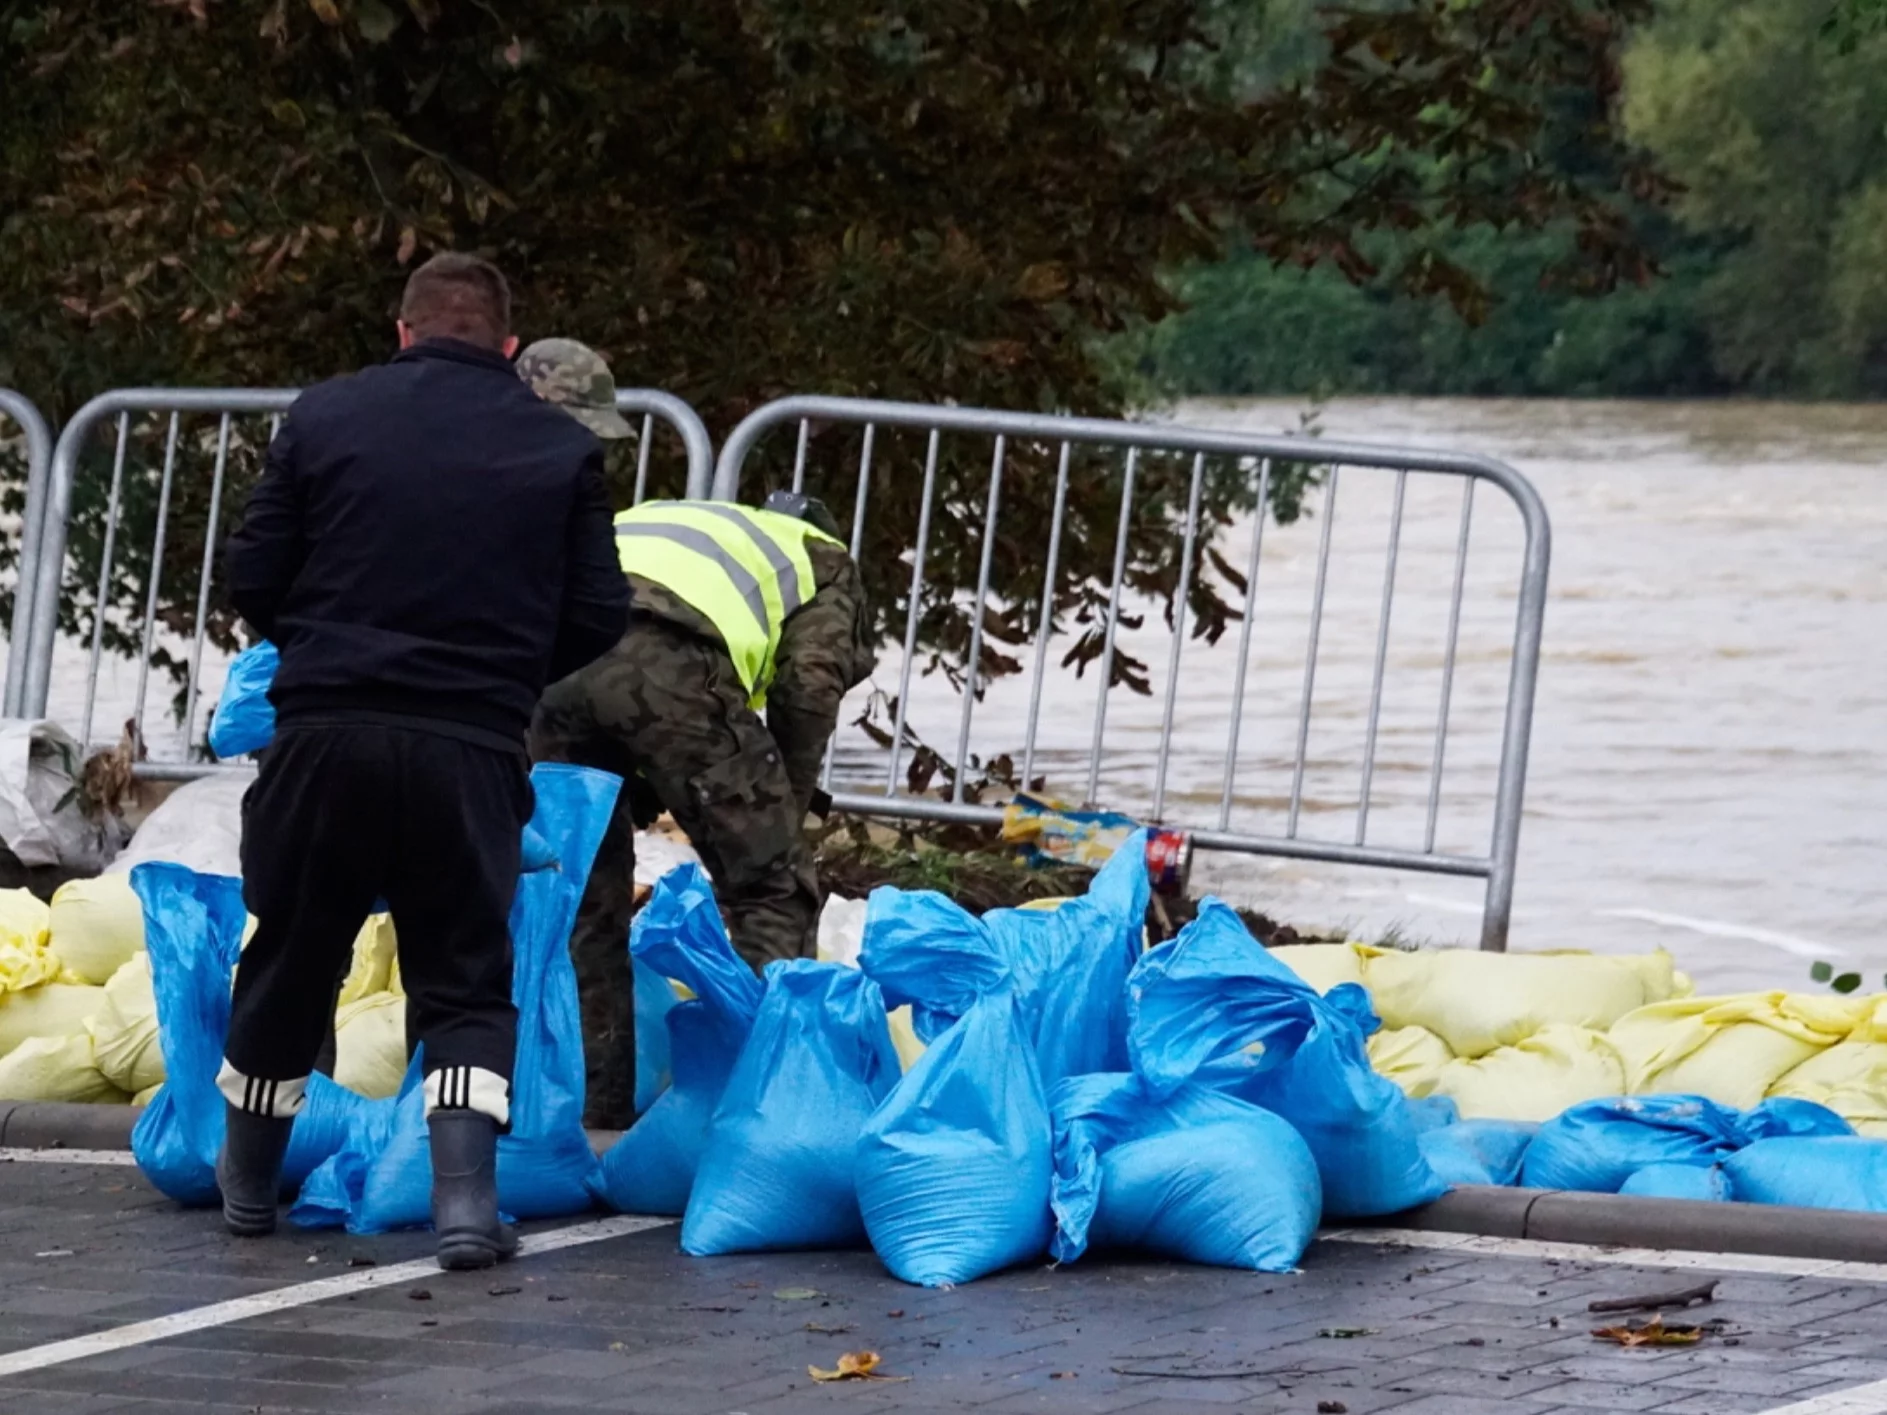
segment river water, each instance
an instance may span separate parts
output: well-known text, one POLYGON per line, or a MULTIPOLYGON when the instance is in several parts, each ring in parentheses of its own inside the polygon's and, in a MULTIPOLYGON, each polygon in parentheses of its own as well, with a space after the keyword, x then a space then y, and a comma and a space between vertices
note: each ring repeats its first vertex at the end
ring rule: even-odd
MULTIPOLYGON (((1513 948, 1640 951, 1663 946, 1708 990, 1804 986, 1814 958, 1856 966, 1881 985, 1887 917, 1887 407, 1400 400, 1339 400, 1322 411, 1326 437, 1485 453, 1515 465, 1538 487, 1552 516, 1554 549, 1512 936, 1513 948)), ((1406 507, 1369 819, 1372 844, 1422 846, 1460 505, 1459 486, 1414 478, 1406 507)), ((1342 473, 1302 803, 1302 835, 1354 839, 1393 480, 1360 471, 1342 473)), ((1473 854, 1486 851, 1520 547, 1518 519, 1491 487, 1477 494, 1437 845, 1473 854)), ((1267 530, 1232 823, 1275 834, 1285 830, 1320 518, 1267 530)), ((1478 880, 1202 853, 1194 880, 1285 920, 1458 944, 1477 940, 1482 887, 1478 880)), ((1237 632, 1213 648, 1189 642, 1182 655, 1168 800, 1168 818, 1214 825, 1221 802, 1237 632)), ((1154 700, 1112 695, 1101 800, 1136 808, 1148 804, 1169 640, 1150 627, 1126 639, 1153 668, 1154 700)), ((1093 719, 1092 689, 1051 674, 1041 734, 1052 787, 1078 801, 1093 719)), ((1273 432, 1297 427, 1297 404, 1188 403, 1175 416, 1195 426, 1273 432)), ((988 752, 1018 745, 1027 690, 1012 682, 992 690, 972 740, 988 752)), ((914 722, 940 748, 955 742, 955 702, 914 692, 914 722)), ((1236 526, 1223 539, 1227 559, 1242 567, 1248 539, 1236 526)), ((878 677, 895 688, 895 654, 878 677)))
MULTIPOLYGON (((1514 949, 1671 950, 1704 990, 1802 986, 1814 958, 1852 965, 1881 983, 1887 885, 1887 407, 1398 400, 1338 400, 1321 412, 1327 438, 1481 452, 1512 463, 1538 487, 1552 516, 1554 551, 1512 937, 1514 949)), ((1370 843, 1420 850, 1426 833, 1445 637, 1461 507, 1459 483, 1412 477, 1404 517, 1367 826, 1370 843)), ((1356 833, 1393 477, 1356 468, 1342 472, 1299 803, 1301 837, 1350 842, 1356 833)), ((1496 488, 1477 492, 1435 842, 1442 851, 1487 852, 1521 546, 1518 519, 1496 488)), ((1307 520, 1267 529, 1228 819, 1235 829, 1277 835, 1288 830, 1312 591, 1326 507, 1318 497, 1307 520)), ((1458 944, 1478 938, 1481 883, 1467 879, 1202 852, 1194 882, 1297 924, 1458 944)), ((1167 819, 1211 827, 1220 817, 1239 639, 1236 627, 1216 647, 1189 640, 1181 653, 1166 799, 1167 819)), ((1151 807, 1171 638, 1153 614, 1121 644, 1149 666, 1153 697, 1111 694, 1098 800, 1139 812, 1151 807)), ((1093 678, 1050 670, 1034 759, 1055 795, 1083 800, 1095 717, 1093 678)), ((971 748, 986 755, 1022 747, 1030 688, 1026 675, 992 685, 972 724, 971 748)), ((1192 425, 1273 433, 1298 427, 1297 403, 1188 403, 1175 416, 1192 425)), ((946 755, 957 739, 960 699, 935 676, 913 688, 911 725, 946 755)), ((64 644, 55 668, 53 715, 75 724, 84 686, 83 652, 64 644)), ((136 690, 133 664, 106 663, 96 736, 111 735, 136 690)), ((849 728, 840 737, 840 775, 859 780, 884 758, 849 728)), ((1243 567, 1249 527, 1231 526, 1221 539, 1226 560, 1243 567)), ((896 692, 900 659, 889 651, 874 686, 896 692)), ((832 499, 850 505, 851 473, 833 469, 832 499)), ((161 694, 154 691, 150 730, 162 755, 161 694)), ((220 686, 221 663, 206 665, 205 703, 220 686)))

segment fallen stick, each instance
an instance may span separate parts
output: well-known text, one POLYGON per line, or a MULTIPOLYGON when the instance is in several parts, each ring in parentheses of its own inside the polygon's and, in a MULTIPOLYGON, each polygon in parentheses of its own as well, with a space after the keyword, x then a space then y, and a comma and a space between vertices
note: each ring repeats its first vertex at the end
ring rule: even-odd
POLYGON ((1588 1304, 1588 1313, 1604 1313, 1659 1309, 1669 1307, 1685 1308, 1693 1304, 1713 1302, 1719 1281, 1713 1280, 1690 1288, 1668 1293, 1594 1301, 1588 1304))

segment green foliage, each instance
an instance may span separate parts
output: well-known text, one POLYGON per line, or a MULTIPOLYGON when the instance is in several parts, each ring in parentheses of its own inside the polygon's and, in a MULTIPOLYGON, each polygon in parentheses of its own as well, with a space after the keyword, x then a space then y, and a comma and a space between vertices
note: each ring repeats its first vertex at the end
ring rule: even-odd
MULTIPOLYGON (((1539 233, 1527 256, 1575 288, 1606 289, 1648 271, 1619 197, 1656 184, 1604 121, 1622 37, 1649 0, 1403 0, 1313 13, 1309 0, 659 0, 637 5, 526 0, 504 6, 425 0, 0 0, 0 375, 60 418, 97 390, 131 384, 297 384, 383 357, 404 272, 433 249, 476 249, 494 256, 519 284, 521 332, 581 336, 607 353, 620 382, 668 387, 699 406, 719 434, 760 399, 802 390, 1081 413, 1119 413, 1132 387, 1096 341, 1174 309, 1160 272, 1217 255, 1235 235, 1269 261, 1479 306, 1482 284, 1424 233, 1491 226, 1539 233)), ((973 579, 981 531, 981 466, 944 466, 932 555, 942 588, 924 610, 924 643, 960 656, 968 623, 948 591, 973 579)), ((1144 466, 1128 578, 1138 588, 1173 595, 1189 468, 1144 466)), ((1115 496, 1101 478, 1077 476, 1070 496, 1076 537, 1054 597, 1060 614, 1091 614, 1108 562, 1115 496)), ((902 465, 875 488, 881 532, 866 561, 887 624, 902 622, 898 558, 914 519, 918 480, 902 465)), ((206 520, 204 478, 181 478, 159 603, 188 623, 206 520)), ((1034 543, 998 547, 995 588, 1017 634, 1039 613, 1034 543)), ((1009 478, 1007 523, 1040 527, 1052 496, 1053 472, 1009 478)), ((1208 524, 1250 501, 1250 477, 1219 466, 1205 489, 1208 524)), ((81 586, 95 578, 101 506, 86 492, 73 538, 81 586)), ((1202 561, 1193 600, 1202 634, 1223 632, 1222 576, 1202 561)), ((135 604, 149 567, 132 551, 106 593, 107 607, 135 604)), ((144 487, 124 546, 149 544, 144 487)), ((230 493, 237 504, 255 459, 239 448, 230 493)), ((1040 473, 1047 449, 1015 449, 1023 472, 1040 473)))
MULTIPOLYGON (((1844 0, 1832 10, 1795 0, 1668 0, 1627 49, 1621 111, 1626 130, 1680 186, 1670 221, 1654 211, 1639 216, 1663 272, 1656 282, 1589 300, 1575 287, 1535 278, 1550 234, 1459 230, 1439 238, 1450 259, 1475 272, 1490 298, 1466 324, 1443 306, 1412 304, 1382 280, 1340 281, 1327 269, 1307 274, 1243 257, 1178 271, 1171 284, 1186 313, 1130 335, 1121 354, 1142 377, 1187 392, 1236 393, 1326 391, 1544 395, 1697 395, 1726 392, 1823 396, 1887 396, 1887 50, 1887 0, 1844 0)), ((1366 248, 1399 252, 1408 238, 1389 234, 1366 248)), ((1552 151, 1551 161, 1578 165, 1584 153, 1552 151)))
POLYGON ((1818 961, 1811 965, 1810 976, 1812 981, 1828 986, 1834 992, 1841 995, 1853 994, 1862 986, 1864 979, 1860 973, 1851 971, 1836 974, 1832 965, 1825 961, 1818 961))

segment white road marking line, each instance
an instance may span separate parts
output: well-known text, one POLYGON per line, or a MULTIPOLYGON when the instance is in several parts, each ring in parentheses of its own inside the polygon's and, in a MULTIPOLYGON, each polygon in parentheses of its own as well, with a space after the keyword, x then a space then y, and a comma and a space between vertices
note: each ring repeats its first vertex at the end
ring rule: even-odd
MULTIPOLYGON (((0 1377, 45 1368, 163 1339, 425 1277, 446 1279, 432 1257, 384 1267, 355 1270, 333 1277, 293 1285, 87 1335, 0 1355, 0 1377)), ((552 1251, 599 1242, 677 1223, 673 1218, 619 1216, 526 1236, 516 1261, 552 1251)))
POLYGON ((1383 1228, 1332 1230, 1318 1234, 1321 1240, 1367 1245, 1389 1245, 1497 1257, 1551 1259, 1605 1265, 1734 1272, 1791 1277, 1812 1277, 1841 1282, 1887 1284, 1887 1264, 1855 1263, 1734 1253, 1599 1247, 1574 1244, 1383 1228))
POLYGON ((82 1149, 50 1149, 0 1148, 0 1163, 14 1162, 117 1166, 135 1166, 136 1160, 130 1151, 82 1149))
POLYGON ((1796 1402, 1767 1411, 1763 1415, 1887 1415, 1887 1381, 1881 1381, 1796 1402))

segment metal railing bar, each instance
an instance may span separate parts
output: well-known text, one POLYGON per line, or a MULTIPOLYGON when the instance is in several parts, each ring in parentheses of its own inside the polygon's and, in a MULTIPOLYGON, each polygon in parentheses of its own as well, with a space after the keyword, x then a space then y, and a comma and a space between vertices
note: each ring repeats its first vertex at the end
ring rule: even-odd
POLYGON ((1470 478, 1464 482, 1462 507, 1455 562, 1431 772, 1424 840, 1424 853, 1433 853, 1437 832, 1446 740, 1450 715, 1469 540, 1475 482, 1470 478))
POLYGON ((1071 445, 1065 442, 1060 445, 1056 487, 1038 623, 1021 774, 1022 787, 1027 790, 1033 778, 1033 769, 1046 667, 1048 641, 1053 625, 1054 599, 1065 516, 1071 454, 1071 445))
POLYGON ((1269 495, 1273 463, 1269 457, 1261 460, 1260 484, 1246 571, 1246 583, 1236 673, 1229 727, 1221 805, 1218 826, 1222 832, 1229 827, 1234 791, 1250 652, 1257 601, 1257 591, 1265 526, 1269 513, 1269 495))
POLYGON ((1107 713, 1107 702, 1114 660, 1122 590, 1131 522, 1132 502, 1139 448, 1129 448, 1126 458, 1119 518, 1097 694, 1097 702, 1088 780, 1084 802, 1091 805, 1096 800, 1107 713))
POLYGON ((1152 808, 1154 822, 1162 821, 1182 651, 1189 614, 1189 600, 1206 461, 1204 452, 1194 455, 1187 511, 1183 534, 1182 553, 1178 584, 1172 608, 1173 628, 1152 808))
POLYGON ((913 669, 924 579, 924 565, 930 526, 941 433, 933 429, 928 439, 919 523, 913 558, 913 569, 900 676, 900 687, 894 715, 894 732, 885 791, 886 798, 895 795, 909 705, 908 698, 913 669))
POLYGON ((1300 818, 1322 617, 1326 595, 1332 531, 1334 523, 1340 467, 1332 465, 1329 471, 1326 494, 1322 508, 1323 516, 1307 646, 1298 725, 1296 754, 1286 836, 1296 839, 1300 818))
POLYGON ((1365 845, 1374 773, 1401 533, 1404 514, 1408 473, 1400 470, 1397 474, 1383 584, 1371 690, 1355 844, 1365 845))
POLYGON ((1002 477, 1007 439, 999 434, 994 442, 977 586, 973 603, 969 647, 957 744, 952 799, 960 804, 963 800, 968 759, 969 740, 976 697, 983 633, 983 617, 986 611, 993 554, 996 539, 1002 477))

